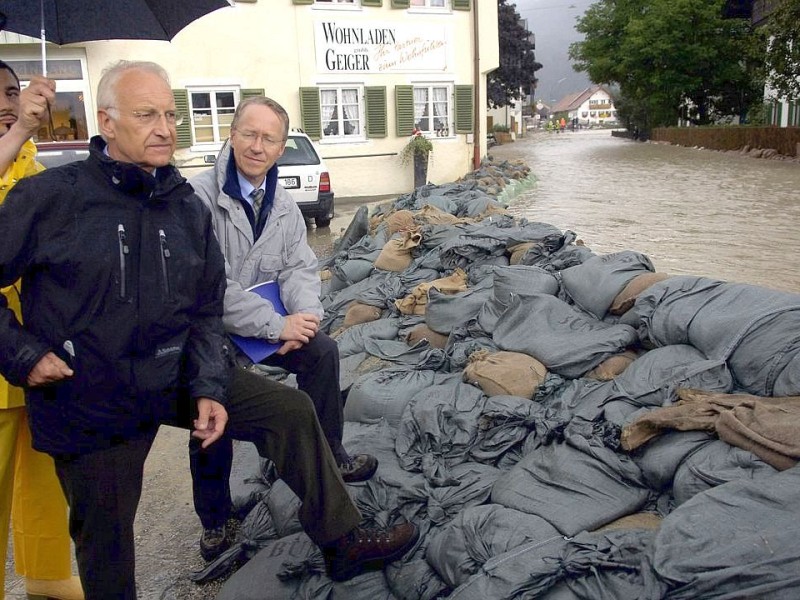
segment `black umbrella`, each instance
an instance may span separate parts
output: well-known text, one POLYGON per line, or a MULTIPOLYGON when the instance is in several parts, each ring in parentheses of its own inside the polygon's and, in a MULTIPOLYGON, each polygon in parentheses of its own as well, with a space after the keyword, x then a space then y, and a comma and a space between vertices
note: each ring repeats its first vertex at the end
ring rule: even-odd
POLYGON ((117 39, 170 40, 188 24, 210 12, 231 5, 228 0, 40 0, 40 9, 38 13, 32 6, 35 0, 2 0, 0 8, 4 14, 0 16, 0 24, 5 19, 5 30, 33 37, 40 37, 42 42, 43 75, 46 75, 45 39, 60 45, 77 42, 117 39))

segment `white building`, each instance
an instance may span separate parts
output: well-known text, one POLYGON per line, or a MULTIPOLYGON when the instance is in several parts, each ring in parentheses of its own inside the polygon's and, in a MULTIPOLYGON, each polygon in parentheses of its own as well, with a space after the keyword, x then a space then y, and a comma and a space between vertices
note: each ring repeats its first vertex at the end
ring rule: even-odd
MULTIPOLYGON (((437 184, 452 181, 468 172, 486 153, 486 74, 499 66, 497 0, 238 0, 233 7, 220 9, 187 26, 171 43, 151 41, 99 41, 60 47, 48 44, 48 75, 58 80, 52 132, 42 129, 39 139, 87 139, 96 133, 94 93, 104 66, 119 59, 157 61, 169 71, 178 108, 189 116, 179 128, 179 149, 175 160, 180 166, 201 165, 204 154, 215 154, 229 134, 230 119, 239 100, 249 95, 264 93, 280 102, 288 111, 293 127, 302 127, 318 144, 329 169, 337 196, 399 194, 413 188, 412 167, 402 165, 398 155, 416 126, 434 141, 427 179, 437 184)), ((23 80, 42 71, 39 41, 7 32, 0 35, 0 58, 10 63, 23 80)))
POLYGON ((563 97, 552 109, 550 114, 559 118, 566 114, 565 119, 571 121, 577 118, 579 123, 583 126, 587 126, 613 123, 617 122, 617 112, 610 93, 604 86, 592 86, 582 91, 563 97))

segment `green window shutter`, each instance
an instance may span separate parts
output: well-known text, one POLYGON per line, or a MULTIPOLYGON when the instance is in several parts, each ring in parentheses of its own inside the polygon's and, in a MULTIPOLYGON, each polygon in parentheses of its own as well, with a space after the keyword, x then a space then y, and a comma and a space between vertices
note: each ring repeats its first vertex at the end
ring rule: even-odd
POLYGON ((473 85, 456 85, 454 89, 455 99, 455 133, 473 133, 474 113, 473 85))
POLYGON ((391 0, 391 8, 396 9, 406 9, 410 7, 410 0, 391 0))
POLYGON ((183 122, 176 126, 177 139, 176 148, 189 148, 192 144, 191 116, 189 111, 188 92, 184 89, 175 89, 172 90, 176 108, 176 112, 184 116, 183 122))
POLYGON ((365 92, 366 134, 368 138, 373 138, 386 137, 388 132, 387 121, 387 111, 386 86, 367 86, 365 92))
POLYGON ((411 135, 415 126, 414 111, 414 104, 413 87, 405 85, 395 86, 396 135, 402 137, 411 135))
POLYGON ((469 11, 471 7, 471 0, 452 0, 452 6, 453 10, 458 10, 469 11))
POLYGON ((250 89, 240 89, 240 101, 252 97, 263 96, 265 92, 263 88, 254 88, 250 89))
POLYGON ((315 87, 300 87, 300 97, 301 119, 303 129, 308 136, 313 140, 318 140, 322 137, 320 99, 319 88, 315 87))
POLYGON ((361 0, 361 4, 362 6, 371 7, 381 7, 382 5, 382 0, 361 0))
POLYGON ((298 5, 309 5, 313 4, 314 0, 292 0, 293 4, 298 5))

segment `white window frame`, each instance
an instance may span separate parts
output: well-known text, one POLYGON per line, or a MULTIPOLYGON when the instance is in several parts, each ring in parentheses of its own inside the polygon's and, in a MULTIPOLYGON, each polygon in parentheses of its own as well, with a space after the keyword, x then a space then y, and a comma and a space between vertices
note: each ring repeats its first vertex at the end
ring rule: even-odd
POLYGON ((453 82, 447 81, 439 81, 437 82, 416 82, 412 84, 414 96, 414 127, 417 128, 418 120, 417 116, 418 112, 417 90, 424 89, 428 90, 427 101, 428 115, 426 118, 430 119, 430 124, 433 125, 435 116, 435 98, 434 89, 445 89, 445 94, 447 111, 445 120, 446 126, 445 131, 437 131, 434 129, 421 131, 427 136, 450 138, 456 137, 454 130, 455 126, 454 121, 454 86, 453 82))
POLYGON ((450 13, 451 11, 450 0, 417 0, 425 3, 422 5, 415 5, 412 3, 416 0, 410 0, 409 12, 417 12, 434 13, 438 12, 443 13, 450 13), (442 1, 442 6, 431 6, 432 2, 438 2, 442 1))
POLYGON ((320 110, 322 115, 323 125, 323 134, 319 142, 323 144, 361 142, 366 140, 366 132, 364 90, 364 83, 326 83, 319 85, 320 97, 320 110), (342 92, 345 90, 355 90, 356 92, 358 114, 357 118, 360 125, 360 132, 357 134, 349 134, 341 133, 344 129, 344 116, 342 108, 342 92), (325 116, 326 109, 323 101, 324 91, 336 91, 336 111, 340 134, 334 135, 327 135, 324 133, 325 127, 325 116))
MULTIPOLYGON (((186 88, 188 95, 189 115, 186 116, 189 120, 192 138, 192 149, 207 150, 213 148, 220 149, 228 136, 221 137, 219 117, 216 100, 216 94, 221 93, 233 93, 233 110, 239 104, 241 95, 239 86, 227 85, 223 85, 213 86, 187 86, 186 88), (205 94, 210 94, 210 107, 212 120, 211 127, 213 134, 213 141, 197 141, 194 120, 193 94, 205 94)), ((197 110, 207 110, 205 108, 197 110)))
POLYGON ((325 10, 360 10, 361 8, 360 0, 315 0, 314 4, 311 8, 325 10))

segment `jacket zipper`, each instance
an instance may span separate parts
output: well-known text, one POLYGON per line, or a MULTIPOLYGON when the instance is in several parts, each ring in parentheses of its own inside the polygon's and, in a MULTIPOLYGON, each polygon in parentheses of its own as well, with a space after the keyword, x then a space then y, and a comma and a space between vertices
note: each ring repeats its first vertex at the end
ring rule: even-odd
POLYGON ((129 247, 126 242, 126 234, 124 226, 122 224, 118 224, 118 238, 119 250, 120 272, 120 285, 119 294, 122 299, 126 298, 127 292, 126 284, 127 276, 126 272, 127 256, 130 251, 129 247))
POLYGON ((159 229, 160 254, 164 293, 167 299, 169 299, 171 294, 170 293, 169 275, 168 273, 167 262, 170 257, 170 252, 168 247, 165 233, 163 229, 159 229))

